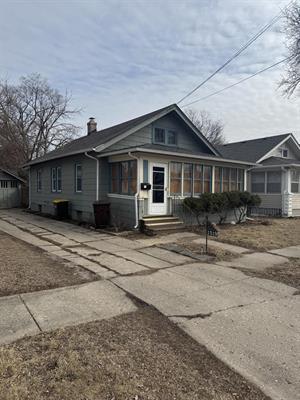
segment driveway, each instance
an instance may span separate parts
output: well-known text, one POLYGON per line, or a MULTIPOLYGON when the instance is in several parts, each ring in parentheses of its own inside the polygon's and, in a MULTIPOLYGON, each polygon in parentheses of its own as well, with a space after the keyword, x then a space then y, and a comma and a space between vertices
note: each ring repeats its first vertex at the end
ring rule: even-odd
MULTIPOLYGON (((22 240, 27 241, 58 256, 96 272, 116 289, 117 287, 155 307, 200 343, 206 346, 231 367, 259 386, 265 393, 278 400, 293 400, 300 399, 300 364, 299 360, 300 348, 300 298, 295 288, 273 281, 248 276, 233 267, 250 267, 256 264, 278 265, 287 261, 285 252, 279 251, 275 254, 262 253, 241 255, 232 262, 220 265, 201 263, 189 257, 184 256, 153 246, 159 243, 159 238, 134 241, 127 239, 85 230, 76 226, 39 217, 17 211, 0 212, 0 229, 22 240)), ((163 238, 164 243, 173 242, 182 237, 182 233, 163 238)), ((292 255, 297 255, 297 249, 292 249, 292 255)), ((44 302, 43 314, 48 312, 44 302)), ((194 234, 186 233, 193 240, 194 234)))

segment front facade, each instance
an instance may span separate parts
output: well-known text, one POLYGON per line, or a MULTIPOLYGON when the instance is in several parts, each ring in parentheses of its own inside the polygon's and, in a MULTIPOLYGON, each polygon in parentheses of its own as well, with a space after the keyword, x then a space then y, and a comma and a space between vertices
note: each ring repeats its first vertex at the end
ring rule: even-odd
POLYGON ((93 202, 98 201, 110 203, 112 225, 128 227, 137 227, 141 219, 146 216, 161 216, 174 214, 175 203, 187 196, 197 196, 205 192, 216 192, 232 190, 245 190, 247 182, 247 170, 253 163, 224 158, 203 136, 179 108, 173 105, 102 131, 94 131, 85 137, 76 140, 62 149, 30 163, 30 206, 32 210, 53 214, 53 200, 60 198, 69 200, 72 219, 93 222, 93 202))
POLYGON ((292 134, 285 134, 276 136, 230 144, 218 147, 224 156, 233 156, 238 153, 245 153, 244 159, 254 161, 258 164, 248 171, 247 189, 251 192, 259 195, 262 200, 260 207, 268 212, 268 210, 277 209, 286 217, 295 217, 300 216, 300 145, 292 134))

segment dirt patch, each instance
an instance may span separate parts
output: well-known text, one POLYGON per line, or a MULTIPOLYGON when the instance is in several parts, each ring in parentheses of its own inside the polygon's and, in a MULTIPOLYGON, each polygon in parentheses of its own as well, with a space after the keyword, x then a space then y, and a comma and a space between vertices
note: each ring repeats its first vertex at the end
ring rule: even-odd
POLYGON ((283 219, 285 218, 273 219, 269 219, 259 220, 252 222, 239 225, 224 225, 220 227, 219 236, 217 240, 231 244, 244 247, 255 250, 262 251, 291 246, 298 245, 300 244, 300 219, 283 219))
POLYGON ((5 296, 14 294, 54 288, 79 284, 99 279, 96 275, 80 267, 72 267, 70 263, 63 263, 58 257, 50 256, 45 252, 35 247, 14 238, 0 231, 0 296, 5 296))
POLYGON ((291 261, 280 266, 271 267, 261 271, 255 271, 247 269, 241 269, 246 275, 253 276, 266 279, 274 280, 296 288, 300 290, 300 260, 294 260, 291 261))
MULTIPOLYGON (((206 255, 205 250, 205 245, 201 244, 197 244, 190 241, 190 239, 184 239, 180 241, 179 242, 181 247, 187 251, 197 255, 205 256, 205 255, 208 256, 210 262, 223 261, 229 261, 237 256, 236 255, 236 254, 231 252, 227 250, 221 249, 212 245, 208 244, 208 251, 207 255, 206 255)), ((211 238, 208 239, 211 240, 211 238)))
POLYGON ((180 330, 167 319, 148 307, 144 307, 137 312, 104 321, 89 323, 73 328, 67 328, 29 338, 25 338, 14 343, 0 348, 0 398, 7 400, 39 400, 43 399, 60 400, 160 400, 189 400, 193 399, 210 400, 231 400, 235 399, 248 400, 268 399, 261 392, 246 381, 180 330))

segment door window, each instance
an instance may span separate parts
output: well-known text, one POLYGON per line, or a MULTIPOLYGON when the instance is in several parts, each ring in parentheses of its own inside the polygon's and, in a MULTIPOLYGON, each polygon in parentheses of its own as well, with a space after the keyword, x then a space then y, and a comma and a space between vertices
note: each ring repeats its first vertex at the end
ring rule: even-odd
POLYGON ((164 203, 165 189, 165 183, 164 185, 165 177, 165 168, 163 167, 153 166, 152 193, 152 202, 155 203, 164 203))

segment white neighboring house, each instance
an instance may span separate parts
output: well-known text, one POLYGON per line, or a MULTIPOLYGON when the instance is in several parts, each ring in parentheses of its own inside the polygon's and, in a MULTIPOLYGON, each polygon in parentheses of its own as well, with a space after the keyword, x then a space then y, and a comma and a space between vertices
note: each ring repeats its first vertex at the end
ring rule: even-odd
POLYGON ((292 133, 273 136, 239 142, 231 143, 222 146, 218 146, 218 149, 225 158, 237 158, 246 161, 257 163, 257 166, 251 168, 248 172, 247 187, 250 192, 257 194, 261 197, 262 201, 260 207, 267 209, 281 209, 283 215, 287 217, 300 216, 300 145, 292 133))

